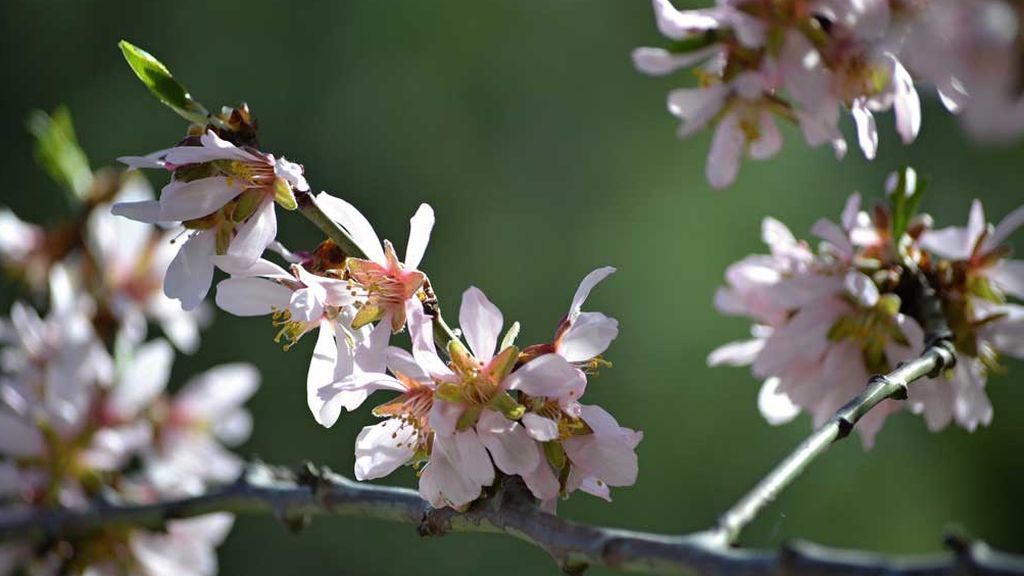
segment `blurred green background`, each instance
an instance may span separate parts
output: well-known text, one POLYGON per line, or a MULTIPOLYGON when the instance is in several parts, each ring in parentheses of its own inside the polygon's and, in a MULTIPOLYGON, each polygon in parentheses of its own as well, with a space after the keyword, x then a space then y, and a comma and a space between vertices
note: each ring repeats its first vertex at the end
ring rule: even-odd
MULTIPOLYGON (((703 175, 709 135, 679 142, 664 104, 666 92, 690 78, 651 79, 634 72, 628 55, 634 46, 660 44, 648 3, 637 0, 344 1, 306 2, 179 0, 175 2, 6 0, 0 4, 0 44, 3 52, 0 145, 3 181, 0 202, 33 222, 57 219, 63 207, 58 189, 34 166, 23 120, 31 109, 70 105, 82 144, 95 166, 169 146, 182 135, 183 122, 145 93, 114 46, 123 37, 157 54, 207 106, 248 102, 261 123, 264 148, 303 163, 313 186, 346 198, 362 209, 384 236, 405 243, 408 217, 423 200, 435 206, 439 221, 424 264, 451 316, 463 288, 478 285, 524 330, 521 342, 546 340, 584 273, 602 264, 616 265, 620 271, 595 292, 587 307, 619 318, 623 330, 608 356, 616 364, 591 382, 588 399, 608 407, 622 423, 645 431, 637 486, 615 491, 612 505, 581 494, 559 508, 566 518, 674 534, 706 527, 810 430, 807 418, 776 429, 756 413, 757 383, 745 369, 707 369, 704 358, 716 345, 746 335, 747 321, 717 316, 710 303, 727 264, 759 250, 759 220, 772 214, 804 237, 815 218, 836 216, 851 191, 878 198, 885 174, 909 162, 933 182, 925 206, 942 225, 963 224, 971 197, 982 198, 993 221, 1020 204, 1021 147, 985 148, 971 143, 928 94, 922 135, 912 147, 901 146, 888 115, 880 120, 880 159, 869 164, 854 150, 839 163, 827 149, 810 150, 792 129, 781 157, 766 163, 745 162, 736 186, 722 193, 710 190, 703 175)), ((1002 548, 1024 553, 1024 420, 1015 415, 1024 404, 1020 365, 988 383, 996 414, 993 426, 970 434, 956 427, 933 435, 910 413, 891 418, 869 454, 855 441, 839 444, 763 515, 745 536, 746 544, 771 547, 791 537, 883 551, 916 552, 939 549, 943 531, 955 525, 1002 548)), ((349 519, 319 519, 297 536, 267 517, 242 517, 221 552, 222 574, 493 574, 556 573, 545 554, 511 538, 461 534, 423 542, 412 527, 349 519)), ((265 383, 252 403, 256 432, 243 451, 274 462, 316 461, 350 472, 355 434, 373 418, 363 409, 326 431, 310 418, 302 392, 312 338, 283 354, 267 321, 220 316, 209 330, 201 353, 177 359, 177 380, 219 363, 243 360, 258 363, 265 383)), ((283 218, 280 237, 294 248, 310 246, 317 235, 300 217, 283 218)), ((10 304, 14 286, 3 285, 3 305, 10 304)), ((413 486, 408 473, 388 480, 413 486)))

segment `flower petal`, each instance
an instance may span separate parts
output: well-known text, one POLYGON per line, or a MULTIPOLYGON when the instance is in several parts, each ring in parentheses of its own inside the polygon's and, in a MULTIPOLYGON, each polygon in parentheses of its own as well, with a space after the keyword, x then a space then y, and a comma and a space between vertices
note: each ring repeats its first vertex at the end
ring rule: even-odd
POLYGON ((503 323, 503 318, 499 309, 477 288, 471 287, 464 292, 462 299, 459 316, 460 327, 473 354, 480 362, 487 363, 493 357, 503 323))
POLYGON ((349 233, 356 245, 366 254, 367 258, 381 265, 386 264, 386 260, 381 242, 369 221, 351 204, 339 198, 330 195, 322 191, 315 199, 326 214, 349 233))
POLYGON ((147 201, 125 202, 121 202, 114 204, 111 208, 112 215, 121 216, 133 220, 150 224, 154 223, 161 222, 161 206, 160 202, 153 200, 145 200, 147 201))
POLYGON ((227 177, 217 176, 188 181, 173 181, 164 187, 160 196, 160 221, 168 222, 193 220, 207 216, 217 211, 243 191, 240 187, 230 185, 227 177))
POLYGON ((258 260, 265 250, 275 239, 277 232, 277 221, 275 207, 272 197, 267 196, 262 202, 255 213, 237 230, 237 234, 230 242, 226 256, 234 260, 241 267, 251 266, 258 260))
POLYGON ((169 266, 164 281, 164 292, 167 297, 180 300, 184 310, 192 310, 198 307, 208 293, 215 269, 211 260, 215 250, 215 233, 211 231, 202 231, 189 238, 169 266))
POLYGON ((558 429, 558 425, 555 421, 532 412, 529 412, 522 417, 521 421, 528 434, 534 439, 540 442, 545 442, 557 439, 559 434, 558 429))
POLYGON ((557 353, 570 362, 584 362, 594 358, 604 352, 618 335, 618 321, 597 312, 586 312, 579 315, 566 332, 564 332, 557 345, 557 353))
POLYGON ((237 316, 257 316, 270 314, 274 311, 286 309, 292 296, 292 290, 276 282, 261 278, 228 278, 218 283, 216 290, 215 302, 219 308, 237 316))
POLYGON ((319 395, 321 389, 334 381, 335 369, 338 362, 338 348, 335 341, 335 329, 332 321, 325 319, 320 322, 320 327, 307 374, 307 404, 315 419, 319 419, 323 402, 319 395))
POLYGON ((425 253, 435 221, 433 209, 424 202, 410 220, 410 232, 404 260, 405 268, 411 270, 417 269, 425 253))
POLYGON ((131 358, 108 398, 108 408, 121 418, 128 420, 133 419, 164 390, 169 380, 174 351, 166 341, 158 339, 139 347, 131 358))
POLYGON ((416 441, 418 434, 415 428, 398 418, 390 418, 376 425, 364 427, 356 439, 355 450, 355 478, 360 481, 377 479, 388 475, 409 461, 415 453, 417 445, 416 441))
POLYGON ((536 443, 527 433, 524 427, 517 422, 508 420, 502 415, 491 410, 484 410, 477 423, 476 428, 480 440, 490 453, 495 465, 502 471, 508 474, 515 474, 524 475, 534 471, 539 461, 539 455, 536 449, 536 443))
POLYGON ((561 397, 577 387, 580 381, 585 379, 583 373, 557 354, 545 354, 525 364, 509 375, 505 380, 505 384, 508 389, 519 390, 531 396, 555 398, 561 397))

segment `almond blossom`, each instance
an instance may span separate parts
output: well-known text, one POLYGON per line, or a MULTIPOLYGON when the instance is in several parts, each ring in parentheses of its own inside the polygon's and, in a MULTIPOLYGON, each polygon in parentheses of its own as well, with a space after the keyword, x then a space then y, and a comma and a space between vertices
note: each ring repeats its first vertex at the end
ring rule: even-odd
POLYGON ((133 168, 162 168, 174 173, 171 182, 163 188, 159 200, 124 202, 114 205, 113 214, 148 223, 182 222, 190 234, 170 265, 164 283, 164 290, 168 297, 179 299, 186 310, 194 309, 204 298, 212 281, 214 267, 212 256, 218 255, 239 269, 254 263, 275 238, 277 229, 275 202, 289 209, 295 209, 293 190, 307 192, 309 188, 299 165, 253 149, 237 147, 210 130, 198 138, 191 137, 182 145, 141 157, 123 157, 122 162, 133 168))

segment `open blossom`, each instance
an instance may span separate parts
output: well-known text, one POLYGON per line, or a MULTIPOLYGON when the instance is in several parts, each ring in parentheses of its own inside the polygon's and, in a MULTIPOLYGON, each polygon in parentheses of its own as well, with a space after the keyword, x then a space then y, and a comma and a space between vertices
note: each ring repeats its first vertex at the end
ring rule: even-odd
POLYGON ((204 298, 212 281, 215 254, 239 269, 252 265, 275 239, 277 226, 274 203, 280 203, 287 208, 295 208, 294 190, 306 192, 309 188, 299 165, 250 148, 241 148, 220 138, 211 130, 197 138, 191 137, 182 145, 141 157, 126 157, 121 160, 132 168, 161 168, 174 172, 171 182, 162 189, 159 200, 124 202, 114 205, 115 214, 148 223, 182 222, 189 231, 189 237, 169 266, 164 283, 166 296, 181 300, 184 309, 193 310, 204 298))
MULTIPOLYGON (((209 310, 202 306, 190 311, 183 310, 180 303, 167 297, 162 290, 163 281, 175 253, 174 238, 176 233, 112 215, 108 203, 93 208, 87 226, 87 239, 95 268, 92 272, 103 276, 94 283, 103 288, 108 310, 121 324, 124 332, 136 343, 145 340, 147 320, 157 322, 166 336, 180 351, 195 352, 199 343, 199 328, 208 321, 209 310)), ((143 202, 152 200, 152 191, 148 183, 141 175, 128 174, 114 202, 143 202)))
MULTIPOLYGON (((820 219, 812 230, 822 241, 818 251, 812 251, 775 220, 766 219, 763 231, 772 255, 749 257, 730 267, 726 274, 727 284, 716 296, 716 305, 722 313, 750 316, 755 322, 752 339, 723 345, 709 356, 709 364, 751 365, 754 374, 765 379, 758 402, 764 417, 773 424, 788 422, 803 409, 811 413, 816 427, 863 389, 870 375, 888 372, 900 362, 916 357, 924 348, 924 333, 917 320, 906 313, 917 305, 902 301, 899 294, 904 258, 911 258, 937 290, 959 355, 956 366, 937 378, 923 379, 909 387, 906 407, 923 416, 930 430, 940 430, 953 421, 970 431, 991 421, 993 408, 984 391, 986 374, 998 366, 999 355, 1024 356, 1020 343, 1024 328, 1024 306, 1006 302, 1007 297, 1024 298, 1024 265, 1008 258, 1007 238, 1024 222, 1024 208, 1016 210, 994 228, 986 223, 980 203, 974 202, 966 228, 927 229, 930 218, 915 219, 900 238, 893 238, 889 210, 876 208, 877 221, 861 209, 857 194, 846 204, 840 224, 820 219)), ((864 417, 857 429, 868 447, 886 417, 902 405, 890 399, 864 417)))
POLYGON ((390 241, 381 242, 369 221, 351 204, 322 192, 317 196, 317 200, 327 215, 349 233, 355 243, 368 258, 364 259, 350 257, 346 259, 346 273, 359 297, 359 309, 353 321, 353 328, 359 328, 369 323, 381 320, 391 325, 393 331, 398 332, 406 323, 406 303, 415 296, 426 280, 426 275, 417 269, 425 253, 435 220, 432 208, 426 204, 422 204, 410 220, 410 230, 404 262, 400 262, 390 241))
POLYGON ((581 285, 553 343, 530 346, 521 353, 511 342, 517 327, 500 342, 503 325, 502 313, 475 287, 465 292, 458 319, 468 346, 454 340, 447 347, 448 362, 439 357, 433 341, 431 321, 417 302, 407 307, 413 354, 394 348, 388 350, 387 367, 391 374, 363 372, 321 388, 321 423, 333 425, 342 410, 355 410, 373 391, 395 391, 399 396, 373 410, 384 421, 364 428, 356 442, 356 478, 361 480, 383 477, 404 464, 423 465, 420 475, 420 493, 435 506, 463 507, 477 498, 494 480, 497 472, 520 476, 538 499, 552 504, 557 496, 581 489, 608 498, 608 486, 626 486, 636 481, 636 446, 643 435, 620 426, 600 408, 580 405, 578 401, 586 386, 586 374, 576 366, 588 367, 606 348, 617 332, 617 323, 599 313, 581 312, 581 306, 594 285, 615 270, 605 267, 590 274, 581 285))
POLYGON ((637 48, 633 53, 634 64, 642 73, 663 75, 698 65, 699 87, 676 89, 668 96, 668 110, 683 121, 678 134, 684 138, 713 125, 715 130, 707 165, 707 178, 714 188, 728 187, 735 179, 744 153, 757 160, 775 156, 782 144, 775 117, 798 123, 809 146, 830 144, 841 157, 848 147, 839 128, 840 108, 849 108, 857 125, 858 140, 866 157, 874 158, 879 143, 873 114, 894 108, 899 135, 906 144, 914 140, 920 128, 920 102, 912 79, 900 60, 891 37, 889 3, 883 0, 863 2, 833 2, 825 0, 801 0, 785 12, 758 0, 727 0, 707 9, 678 10, 667 0, 652 0, 660 32, 675 43, 669 48, 637 48))
POLYGON ((967 227, 951 227, 924 232, 920 240, 921 247, 944 261, 937 262, 936 276, 945 309, 954 333, 958 359, 956 367, 944 376, 922 384, 917 391, 922 403, 918 408, 932 430, 941 429, 953 421, 970 430, 991 422, 994 411, 984 390, 988 372, 999 369, 1000 354, 1024 359, 1024 348, 1021 344, 1024 333, 1024 306, 1007 302, 1007 297, 1024 300, 1024 262, 1008 258, 1010 251, 1006 241, 1024 222, 1024 207, 1018 208, 994 227, 987 223, 981 203, 977 200, 971 205, 967 227))

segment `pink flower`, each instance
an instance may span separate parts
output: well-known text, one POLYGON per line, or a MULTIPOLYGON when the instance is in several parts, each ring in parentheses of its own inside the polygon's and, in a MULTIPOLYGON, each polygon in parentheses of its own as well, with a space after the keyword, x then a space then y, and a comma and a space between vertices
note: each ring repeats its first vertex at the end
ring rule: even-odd
POLYGON ((167 222, 183 222, 191 234, 168 268, 163 290, 169 297, 179 299, 186 310, 194 309, 205 297, 213 277, 213 255, 220 255, 240 269, 253 264, 276 236, 277 223, 274 208, 275 200, 292 209, 296 204, 291 190, 307 191, 308 186, 298 165, 262 152, 237 147, 209 131, 199 139, 198 145, 178 146, 146 157, 122 158, 132 168, 163 168, 175 172, 172 181, 162 189, 159 201, 120 202, 113 207, 113 213, 146 223, 167 222))
POLYGON ((349 233, 356 244, 366 255, 367 259, 350 257, 346 259, 346 269, 360 296, 359 310, 353 321, 353 327, 358 328, 379 320, 389 323, 395 333, 406 324, 406 303, 414 298, 426 279, 426 275, 417 269, 425 253, 434 223, 434 212, 428 204, 422 204, 410 220, 410 232, 404 262, 400 262, 390 241, 386 240, 382 244, 369 222, 353 205, 322 192, 317 199, 323 209, 332 219, 349 233))

